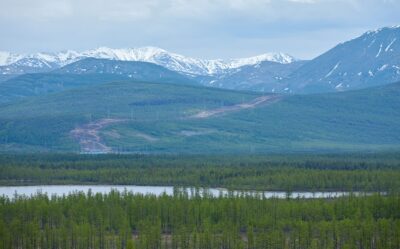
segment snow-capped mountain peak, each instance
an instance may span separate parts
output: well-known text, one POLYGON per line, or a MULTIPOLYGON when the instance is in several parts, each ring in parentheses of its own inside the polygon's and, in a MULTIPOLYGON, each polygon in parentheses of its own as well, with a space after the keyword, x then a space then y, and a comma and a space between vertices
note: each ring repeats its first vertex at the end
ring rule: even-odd
MULTIPOLYGON (((114 49, 106 47, 100 47, 96 49, 88 50, 82 52, 78 52, 71 50, 64 51, 56 53, 46 53, 42 52, 33 54, 23 55, 12 54, 8 52, 0 52, 0 66, 10 65, 20 60, 25 59, 20 64, 31 59, 37 61, 41 61, 44 65, 48 66, 52 65, 56 67, 61 67, 84 58, 92 58, 116 60, 127 61, 138 61, 154 63, 175 71, 187 74, 200 75, 208 75, 217 74, 246 65, 254 65, 264 61, 270 61, 285 64, 290 63, 296 60, 292 56, 282 53, 268 53, 252 57, 226 60, 216 59, 211 60, 199 59, 188 57, 178 54, 169 52, 161 48, 148 46, 148 47, 114 49)), ((29 66, 31 62, 25 65, 29 66)))
POLYGON ((293 62, 297 60, 293 57, 287 54, 283 53, 279 52, 281 53, 267 53, 256 56, 245 58, 237 59, 233 59, 230 63, 231 67, 235 68, 240 67, 246 65, 254 65, 259 63, 265 61, 275 62, 283 64, 288 64, 293 62))
POLYGON ((25 55, 21 55, 12 53, 5 51, 0 51, 0 66, 7 65, 14 63, 19 60, 25 57, 23 56, 25 55))

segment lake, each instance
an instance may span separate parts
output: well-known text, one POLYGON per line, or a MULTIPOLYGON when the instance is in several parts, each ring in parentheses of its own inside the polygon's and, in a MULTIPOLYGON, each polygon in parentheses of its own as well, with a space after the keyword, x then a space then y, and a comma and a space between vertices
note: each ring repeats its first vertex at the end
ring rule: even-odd
MULTIPOLYGON (((173 195, 174 191, 174 187, 170 186, 143 186, 121 185, 44 185, 42 186, 0 186, 0 196, 4 196, 12 198, 16 195, 14 194, 20 195, 31 196, 40 193, 51 195, 61 196, 70 194, 74 192, 82 192, 87 193, 90 189, 93 194, 98 193, 106 194, 113 190, 116 190, 121 192, 126 191, 136 194, 151 194, 159 196, 164 193, 168 195, 173 195)), ((290 198, 334 198, 349 195, 351 192, 290 192, 290 198)), ((287 193, 283 191, 231 191, 235 196, 242 193, 255 195, 258 194, 263 195, 267 198, 287 198, 287 193)), ((218 188, 210 188, 208 189, 200 189, 200 193, 206 191, 213 196, 228 195, 229 193, 228 189, 218 188)), ((193 188, 185 188, 190 196, 194 192, 193 188)), ((352 194, 360 195, 364 193, 356 192, 352 194)))

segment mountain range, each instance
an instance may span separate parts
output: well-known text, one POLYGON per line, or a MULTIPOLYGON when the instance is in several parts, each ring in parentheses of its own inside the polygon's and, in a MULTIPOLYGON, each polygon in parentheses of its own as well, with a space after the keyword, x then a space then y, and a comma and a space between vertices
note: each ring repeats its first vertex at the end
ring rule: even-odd
MULTIPOLYGON (((400 26, 393 26, 367 32, 354 39, 340 44, 312 60, 300 60, 284 53, 269 53, 247 58, 225 60, 219 59, 212 60, 196 59, 169 52, 160 48, 150 47, 127 49, 113 49, 102 47, 97 49, 78 52, 70 50, 58 53, 40 53, 24 55, 14 54, 7 52, 0 52, 0 81, 4 81, 18 75, 29 73, 45 73, 62 70, 61 68, 83 60, 79 65, 83 69, 88 66, 82 62, 89 62, 88 58, 117 61, 132 62, 143 62, 152 63, 183 75, 189 81, 195 81, 201 85, 230 89, 259 91, 264 92, 297 93, 310 93, 342 91, 362 88, 394 82, 400 80, 400 26)), ((137 69, 131 72, 126 70, 118 73, 126 76, 133 75, 137 69)), ((75 70, 68 73, 83 73, 83 71, 76 68, 78 64, 74 64, 75 70)), ((140 76, 140 80, 146 80, 144 76, 140 76)), ((150 77, 147 81, 154 81, 150 77)))
POLYGON ((152 47, 148 47, 121 49, 113 49, 105 47, 101 47, 97 49, 78 52, 70 50, 57 53, 40 53, 24 55, 14 54, 7 52, 0 52, 0 73, 4 74, 8 74, 32 72, 36 69, 40 71, 59 68, 85 58, 90 58, 105 59, 123 61, 136 61, 153 63, 164 67, 171 70, 187 74, 200 75, 205 75, 218 74, 247 65, 253 65, 263 61, 271 61, 286 64, 297 60, 288 54, 280 53, 268 53, 252 57, 246 58, 226 60, 218 59, 212 60, 196 59, 169 52, 160 48, 152 47))
POLYGON ((390 27, 367 32, 357 38, 340 44, 311 61, 299 60, 285 54, 269 54, 243 59, 221 60, 202 60, 189 58, 152 47, 133 49, 113 49, 103 48, 81 52, 70 51, 54 54, 41 53, 32 55, 18 55, 4 52, 0 54, 1 71, 0 86, 0 152, 30 152, 133 153, 270 153, 293 152, 334 152, 396 150, 400 148, 400 27, 390 27))

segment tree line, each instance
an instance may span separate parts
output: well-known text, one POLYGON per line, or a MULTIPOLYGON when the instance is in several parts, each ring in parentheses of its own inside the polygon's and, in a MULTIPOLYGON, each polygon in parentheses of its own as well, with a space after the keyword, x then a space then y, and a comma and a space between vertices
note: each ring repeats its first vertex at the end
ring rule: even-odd
POLYGON ((395 192, 400 190, 400 158, 399 154, 341 155, 320 155, 312 156, 302 155, 282 156, 278 155, 270 156, 162 156, 136 155, 67 155, 63 154, 37 155, 0 155, 0 185, 66 184, 108 184, 185 186, 216 187, 225 187, 231 189, 271 190, 296 191, 306 190, 311 191, 368 191, 395 192))

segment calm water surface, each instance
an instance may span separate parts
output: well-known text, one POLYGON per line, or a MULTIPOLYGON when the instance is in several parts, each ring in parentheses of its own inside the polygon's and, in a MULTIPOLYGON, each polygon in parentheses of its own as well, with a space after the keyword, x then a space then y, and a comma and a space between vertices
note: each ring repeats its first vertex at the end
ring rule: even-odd
MULTIPOLYGON (((59 196, 67 195, 76 192, 82 192, 87 193, 90 189, 92 193, 101 193, 105 194, 110 192, 112 190, 116 190, 121 192, 126 191, 136 194, 146 194, 161 195, 164 193, 168 195, 173 195, 174 191, 174 188, 170 186, 143 186, 121 185, 46 185, 42 186, 0 186, 0 196, 5 196, 13 199, 15 195, 20 195, 31 196, 40 193, 59 196)), ((351 194, 348 192, 290 192, 290 198, 331 198, 345 196, 351 194)), ((268 198, 287 198, 288 194, 283 191, 232 191, 234 195, 242 194, 263 195, 268 198)), ((215 188, 211 188, 209 189, 200 189, 200 193, 206 191, 213 196, 228 195, 229 191, 225 189, 215 188)), ((185 188, 190 196, 194 193, 194 188, 185 188)), ((352 193, 357 195, 364 194, 362 193, 352 193)))

